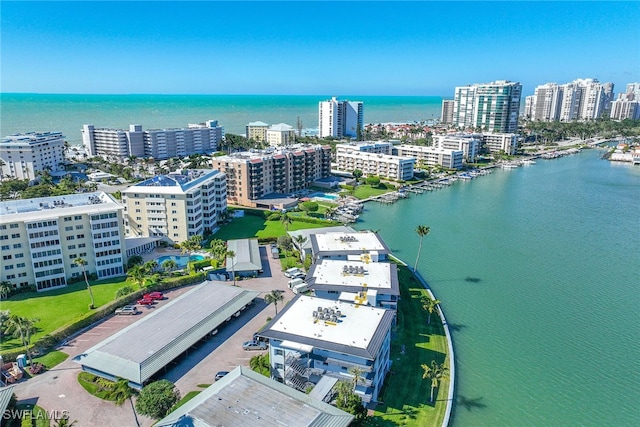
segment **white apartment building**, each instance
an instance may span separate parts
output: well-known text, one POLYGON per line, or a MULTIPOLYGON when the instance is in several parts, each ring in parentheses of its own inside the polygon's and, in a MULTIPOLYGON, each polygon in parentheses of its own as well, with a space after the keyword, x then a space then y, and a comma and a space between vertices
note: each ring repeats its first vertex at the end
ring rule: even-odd
POLYGON ((454 106, 454 100, 442 100, 441 115, 441 124, 448 124, 453 123, 453 119, 454 115, 453 116, 454 106))
POLYGON ((2 161, 1 172, 3 177, 11 176, 20 179, 35 179, 38 173, 46 168, 52 171, 62 170, 64 161, 64 137, 61 132, 56 132, 36 133, 32 133, 18 134, 7 136, 0 142, 0 158, 2 161))
POLYGON ((463 158, 467 161, 474 161, 478 154, 482 143, 482 138, 481 134, 473 134, 457 133, 459 134, 438 135, 434 135, 433 139, 435 147, 450 150, 463 151, 463 158))
POLYGON ((459 128, 479 128, 491 132, 515 132, 517 129, 522 87, 521 83, 504 80, 499 80, 490 83, 482 84, 475 84, 468 86, 455 88, 453 115, 453 123, 459 128))
POLYGON ((178 171, 170 174, 157 176, 132 186, 122 192, 122 201, 125 207, 126 218, 125 223, 127 236, 150 237, 161 237, 174 244, 183 242, 193 235, 202 235, 204 231, 214 229, 222 213, 226 211, 226 175, 220 171, 199 169, 178 171))
POLYGON ((76 258, 83 258, 87 263, 85 269, 88 275, 95 273, 99 279, 123 275, 126 262, 123 221, 123 208, 104 192, 90 193, 0 202, 0 240, 2 259, 1 280, 10 282, 14 288, 35 285, 38 291, 53 289, 67 285, 69 278, 82 277, 82 268, 74 263, 76 258))
POLYGON ((328 100, 319 102, 319 138, 330 137, 341 138, 345 137, 356 138, 362 133, 364 121, 363 116, 363 103, 358 101, 338 100, 335 96, 328 100))
POLYGON ((556 83, 548 83, 536 87, 534 95, 527 97, 527 102, 525 110, 525 116, 533 120, 542 121, 558 121, 589 120, 603 117, 610 110, 613 97, 613 83, 601 83, 596 79, 577 79, 571 82, 560 85, 556 83))
POLYGON ((391 330, 395 317, 395 311, 376 307, 331 300, 302 295, 298 295, 289 303, 278 314, 258 335, 269 339, 269 356, 272 378, 298 390, 304 390, 308 383, 327 377, 336 380, 353 378, 349 372, 350 368, 358 368, 362 373, 362 380, 353 388, 365 404, 378 401, 378 397, 386 376, 390 368, 390 342, 391 330))
POLYGON ((257 122, 252 122, 246 125, 245 135, 247 139, 253 139, 254 141, 265 142, 267 139, 267 131, 269 128, 269 124, 259 121, 255 121, 257 122))
POLYGON ((356 150, 362 152, 384 154, 391 155, 393 150, 393 143, 389 141, 365 141, 363 142, 353 142, 340 144, 336 144, 336 152, 340 152, 356 150))
POLYGON ((414 158, 421 166, 441 166, 450 169, 462 169, 464 154, 462 150, 456 150, 444 148, 403 144, 394 147, 394 155, 414 158))
POLYGON ((382 178, 397 180, 407 180, 413 178, 414 172, 415 158, 397 156, 386 154, 368 152, 359 150, 358 147, 352 147, 347 144, 338 144, 343 147, 336 147, 336 167, 338 171, 352 172, 357 169, 363 172, 363 176, 378 176, 382 178))
POLYGON ((513 133, 482 133, 482 143, 485 149, 486 150, 491 153, 496 153, 503 152, 508 155, 512 155, 516 153, 518 142, 518 135, 513 133))
POLYGON ((214 119, 200 124, 189 124, 187 128, 157 129, 143 130, 141 125, 130 125, 129 130, 111 129, 97 129, 91 124, 84 125, 82 130, 83 142, 90 156, 101 156, 109 158, 123 159, 130 156, 143 157, 152 157, 156 159, 162 159, 199 153, 199 154, 215 152, 222 141, 224 136, 224 129, 214 119))
POLYGON ((280 123, 270 126, 266 132, 266 140, 269 145, 273 147, 282 146, 287 146, 295 142, 295 131, 293 127, 284 123, 280 123))
POLYGON ((640 98, 636 98, 634 92, 628 92, 624 94, 618 94, 618 99, 611 103, 611 107, 610 118, 615 120, 634 119, 640 119, 640 98))

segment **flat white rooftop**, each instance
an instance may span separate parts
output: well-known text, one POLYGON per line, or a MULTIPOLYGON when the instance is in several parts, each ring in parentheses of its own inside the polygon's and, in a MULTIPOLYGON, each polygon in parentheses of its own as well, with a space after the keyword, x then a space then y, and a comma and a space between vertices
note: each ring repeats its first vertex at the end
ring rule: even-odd
POLYGON ((313 265, 307 277, 308 282, 311 278, 313 285, 334 285, 348 287, 358 287, 370 289, 372 288, 390 290, 392 286, 392 271, 391 264, 386 262, 372 263, 366 263, 359 261, 332 260, 324 259, 320 263, 313 265))
POLYGON ((322 252, 340 252, 365 251, 369 252, 373 251, 388 252, 388 248, 376 233, 367 231, 363 232, 350 233, 340 232, 312 235, 317 247, 317 251, 322 252))
POLYGON ((222 172, 215 170, 194 169, 190 170, 184 170, 165 175, 159 175, 131 186, 122 192, 125 194, 137 193, 146 194, 180 194, 185 193, 192 188, 216 176, 221 176, 222 172))
POLYGON ((94 193, 73 194, 69 195, 17 200, 6 201, 0 202, 0 223, 21 222, 47 218, 56 218, 61 216, 87 213, 88 214, 113 211, 119 209, 124 209, 112 198, 104 192, 92 192, 94 193))
POLYGON ((354 304, 301 295, 284 309, 281 317, 272 324, 270 330, 319 341, 328 341, 335 344, 362 349, 368 348, 387 310, 364 305, 358 306, 354 304), (338 310, 341 315, 335 323, 316 320, 313 315, 314 311, 321 309, 333 309, 335 314, 338 310))

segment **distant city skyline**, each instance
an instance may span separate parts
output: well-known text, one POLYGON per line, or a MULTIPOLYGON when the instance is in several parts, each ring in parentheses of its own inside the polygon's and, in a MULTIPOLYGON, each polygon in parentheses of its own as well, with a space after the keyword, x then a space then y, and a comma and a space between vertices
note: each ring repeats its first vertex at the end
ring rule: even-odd
POLYGON ((565 83, 582 77, 615 83, 615 93, 623 92, 627 83, 640 81, 639 10, 637 2, 206 2, 2 2, 1 7, 2 64, 1 91, 5 93, 174 94, 273 94, 338 96, 345 93, 361 95, 430 95, 453 98, 455 87, 498 80, 519 81, 523 86, 523 99, 539 85, 549 82, 565 83))

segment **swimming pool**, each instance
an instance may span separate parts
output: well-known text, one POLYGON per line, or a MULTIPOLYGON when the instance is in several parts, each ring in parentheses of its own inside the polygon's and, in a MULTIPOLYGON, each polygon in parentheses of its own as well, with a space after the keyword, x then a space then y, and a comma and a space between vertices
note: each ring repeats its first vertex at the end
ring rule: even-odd
POLYGON ((316 192, 308 196, 311 198, 315 198, 326 199, 330 201, 334 201, 340 198, 339 197, 339 196, 334 194, 324 193, 320 192, 316 192))
POLYGON ((170 255, 172 256, 162 256, 155 259, 160 268, 164 262, 168 260, 172 260, 176 262, 178 268, 182 268, 186 267, 189 261, 200 261, 204 259, 204 256, 200 255, 180 256, 170 255))

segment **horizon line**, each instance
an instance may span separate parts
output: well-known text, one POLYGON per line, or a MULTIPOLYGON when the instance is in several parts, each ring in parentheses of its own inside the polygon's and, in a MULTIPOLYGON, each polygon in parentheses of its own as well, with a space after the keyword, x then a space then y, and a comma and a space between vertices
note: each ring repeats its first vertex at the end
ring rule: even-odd
MULTIPOLYGON (((146 93, 142 92, 138 93, 134 92, 128 93, 92 93, 70 92, 8 92, 0 91, 0 96, 3 95, 88 95, 111 96, 136 96, 140 95, 159 96, 301 96, 328 97, 330 98, 334 96, 339 99, 347 97, 361 96, 364 97, 404 97, 408 98, 431 97, 448 98, 448 96, 438 95, 406 95, 374 94, 345 95, 343 96, 315 94, 286 94, 248 93, 146 93)), ((450 96, 452 100, 454 96, 450 96)))

